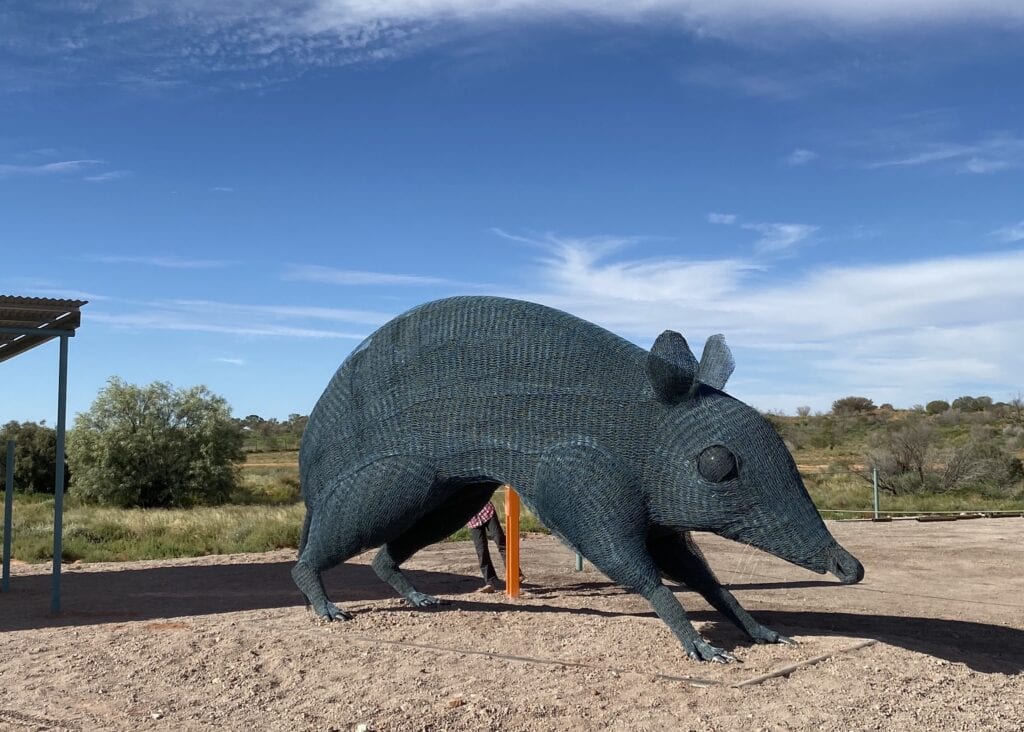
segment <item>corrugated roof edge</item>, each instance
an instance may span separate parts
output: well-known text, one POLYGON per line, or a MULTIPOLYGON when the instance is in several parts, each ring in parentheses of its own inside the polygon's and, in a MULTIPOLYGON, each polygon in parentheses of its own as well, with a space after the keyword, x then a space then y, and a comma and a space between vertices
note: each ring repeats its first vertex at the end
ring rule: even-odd
POLYGON ((83 305, 88 304, 88 301, 82 300, 63 299, 32 297, 27 297, 7 295, 0 295, 0 305, 10 307, 20 305, 18 304, 35 307, 62 307, 72 309, 79 308, 83 305))

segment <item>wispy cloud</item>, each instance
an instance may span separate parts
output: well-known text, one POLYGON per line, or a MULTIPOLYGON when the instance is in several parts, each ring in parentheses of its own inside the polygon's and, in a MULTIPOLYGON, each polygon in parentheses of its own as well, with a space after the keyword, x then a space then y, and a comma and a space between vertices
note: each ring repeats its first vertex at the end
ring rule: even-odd
POLYGON ((189 316, 179 312, 154 310, 154 311, 119 314, 104 312, 90 312, 89 320, 132 330, 152 330, 217 333, 241 336, 307 338, 323 339, 345 339, 362 340, 367 334, 270 324, 237 324, 212 322, 208 319, 201 319, 197 316, 189 316))
POLYGON ((63 299, 85 300, 91 302, 98 302, 112 300, 109 296, 87 291, 54 287, 35 287, 28 289, 29 294, 36 296, 63 299))
POLYGON ((301 281, 339 285, 368 286, 379 285, 416 286, 449 285, 459 284, 451 280, 431 276, 387 273, 357 270, 340 269, 316 265, 290 265, 282 277, 288 281, 301 281))
MULTIPOLYGON (((0 47, 25 66, 23 86, 43 79, 53 82, 104 72, 114 82, 155 89, 174 87, 181 77, 259 71, 262 81, 291 77, 305 69, 380 61, 400 57, 495 24, 586 18, 610 23, 666 26, 703 35, 746 40, 752 34, 800 34, 808 27, 833 33, 889 31, 894 27, 940 26, 953 24, 1003 24, 1024 19, 1024 6, 1014 0, 919 0, 911 4, 871 0, 649 0, 639 4, 606 0, 516 0, 496 3, 479 0, 396 0, 374 3, 345 0, 241 0, 229 3, 198 2, 154 3, 149 0, 123 0, 107 3, 87 2, 40 6, 9 15, 0 47)), ((808 79, 794 83, 751 71, 730 74, 725 83, 744 86, 748 93, 779 97, 798 95, 808 79)), ((718 84, 732 72, 695 71, 697 83, 718 84)), ((820 71, 804 71, 812 84, 820 71)), ((253 78, 240 84, 261 83, 253 78)))
POLYGON ((106 164, 102 160, 82 159, 80 160, 70 160, 36 164, 0 164, 0 177, 27 176, 52 176, 72 174, 87 170, 96 166, 106 164))
POLYGON ((224 357, 218 357, 212 360, 218 363, 223 363, 238 366, 242 366, 246 365, 246 361, 240 358, 224 357))
POLYGON ((762 236, 754 243, 755 251, 759 254, 769 254, 782 252, 791 249, 800 243, 806 240, 820 228, 814 225, 795 223, 767 222, 751 222, 741 223, 737 215, 729 213, 711 213, 707 214, 709 223, 721 225, 738 226, 743 229, 756 232, 762 236))
POLYGON ((786 102, 803 98, 825 89, 849 85, 852 74, 841 66, 828 66, 812 69, 804 67, 791 68, 775 67, 769 72, 761 68, 745 68, 729 64, 713 63, 703 63, 680 69, 676 75, 677 80, 684 85, 704 87, 721 92, 729 92, 737 95, 786 102))
POLYGON ((894 264, 817 268, 786 273, 746 259, 677 260, 626 259, 589 250, 586 240, 577 239, 552 245, 550 254, 539 262, 541 287, 516 294, 576 313, 646 344, 667 327, 682 331, 696 346, 709 334, 723 332, 741 352, 736 393, 766 408, 792 409, 804 400, 821 409, 845 393, 863 393, 875 399, 905 405, 936 397, 952 397, 988 383, 1009 392, 1024 368, 1024 251, 921 260, 894 264), (804 395, 802 400, 780 401, 785 396, 804 395), (744 374, 743 361, 753 365, 744 374), (758 379, 771 379, 770 387, 758 379))
POLYGON ((210 188, 211 192, 226 193, 232 193, 236 190, 232 187, 222 186, 215 186, 210 188))
POLYGON ((302 306, 268 305, 254 305, 230 303, 206 300, 169 300, 155 303, 156 305, 199 313, 219 313, 224 315, 267 316, 282 318, 322 320, 371 325, 383 324, 395 314, 379 311, 302 306))
POLYGON ((347 339, 360 340, 366 336, 366 327, 381 325, 392 317, 394 313, 366 310, 284 305, 235 303, 211 300, 168 299, 149 301, 117 301, 114 307, 89 313, 90 320, 121 328, 204 333, 219 333, 248 337, 278 337, 316 339, 347 339), (336 329, 322 327, 324 323, 343 323, 354 328, 345 327, 336 329))
POLYGON ((86 176, 82 179, 89 182, 100 183, 110 182, 132 176, 131 171, 125 170, 113 170, 94 175, 86 176))
POLYGON ((757 232, 762 235, 755 244, 756 252, 761 253, 775 253, 790 249, 807 239, 818 230, 817 226, 793 223, 747 223, 741 224, 741 228, 757 232))
POLYGON ((984 138, 972 143, 935 142, 909 145, 897 155, 865 165, 869 169, 946 164, 954 171, 964 173, 985 174, 1024 166, 1024 139, 1006 132, 984 138))
POLYGON ((784 160, 785 164, 791 167, 796 167, 808 164, 819 157, 818 153, 807 149, 798 148, 792 151, 784 160))
POLYGON ((205 269, 226 267, 230 263, 222 260, 187 259, 174 256, 137 256, 115 255, 93 255, 81 257, 85 260, 103 264, 129 264, 151 266, 172 269, 205 269))
POLYGON ((1001 241, 1007 243, 1012 243, 1020 241, 1024 241, 1024 219, 1016 224, 1001 228, 991 233, 1001 241))

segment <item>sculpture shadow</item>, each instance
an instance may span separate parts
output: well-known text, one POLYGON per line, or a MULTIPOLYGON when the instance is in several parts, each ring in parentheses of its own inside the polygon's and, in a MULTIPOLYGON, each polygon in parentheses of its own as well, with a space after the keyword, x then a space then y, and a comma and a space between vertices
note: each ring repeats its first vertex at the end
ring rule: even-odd
MULTIPOLYGON (((95 572, 65 571, 62 584, 63 613, 49 613, 50 575, 12 576, 11 592, 0 595, 0 632, 42 628, 57 628, 291 607, 300 608, 304 601, 290 578, 291 562, 251 563, 183 566, 95 572)), ((826 612, 761 610, 753 613, 760 622, 787 635, 818 635, 869 638, 955 663, 962 663, 979 672, 1024 673, 1024 630, 963 620, 826 612)), ((512 612, 569 614, 608 617, 654 617, 653 611, 636 612, 560 606, 559 597, 614 596, 626 592, 609 581, 589 581, 550 586, 534 585, 530 596, 538 602, 499 606, 512 612)), ((343 564, 324 575, 328 593, 346 606, 363 601, 396 600, 395 593, 365 564, 343 564)), ((472 595, 479 586, 478 577, 447 572, 405 570, 414 584, 426 592, 447 595, 472 595)), ((711 642, 731 649, 749 645, 749 641, 716 611, 699 610, 688 612, 692 619, 709 623, 702 630, 711 642)), ((432 611, 439 612, 456 609, 494 613, 497 603, 459 598, 432 611)), ((397 603, 386 607, 356 608, 357 612, 422 612, 397 603)), ((766 589, 818 586, 818 582, 765 583, 766 589)), ((754 585, 733 585, 742 589, 754 589, 754 585)))
MULTIPOLYGON (((786 635, 837 636, 871 639, 955 663, 962 663, 976 671, 988 673, 1021 674, 1024 670, 1024 630, 970 621, 904 616, 831 612, 758 610, 752 613, 759 622, 786 635)), ((713 644, 733 650, 754 645, 745 635, 714 610, 688 611, 688 616, 695 621, 709 623, 702 628, 702 634, 713 644)), ((653 611, 634 612, 560 606, 556 604, 524 604, 512 608, 510 612, 553 613, 607 617, 656 617, 653 611)), ((437 608, 436 612, 454 609, 469 611, 494 612, 495 603, 458 599, 437 608)), ((401 606, 377 609, 369 612, 416 612, 414 608, 401 606)), ((568 594, 567 588, 562 588, 562 594, 568 594)), ((548 599, 532 595, 537 599, 548 599)))
MULTIPOLYGON (((50 613, 51 579, 49 574, 11 577, 11 591, 0 596, 0 632, 38 628, 67 627, 225 613, 252 610, 303 606, 304 599, 290 578, 291 562, 228 564, 179 566, 93 572, 65 570, 62 576, 62 613, 50 613)), ((329 595, 344 603, 398 598, 395 592, 378 578, 370 566, 361 564, 343 564, 324 574, 324 583, 329 595)), ((406 573, 413 583, 427 591, 439 594, 458 594, 476 591, 480 581, 466 575, 406 569, 406 573)))

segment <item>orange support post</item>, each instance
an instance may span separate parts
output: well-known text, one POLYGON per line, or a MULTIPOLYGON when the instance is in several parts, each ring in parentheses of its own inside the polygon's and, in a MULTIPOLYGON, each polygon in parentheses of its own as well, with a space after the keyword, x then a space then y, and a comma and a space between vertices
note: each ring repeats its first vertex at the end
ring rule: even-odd
POLYGON ((508 597, 515 598, 520 595, 519 570, 519 550, 520 500, 518 494, 509 486, 505 486, 506 548, 506 592, 508 597))

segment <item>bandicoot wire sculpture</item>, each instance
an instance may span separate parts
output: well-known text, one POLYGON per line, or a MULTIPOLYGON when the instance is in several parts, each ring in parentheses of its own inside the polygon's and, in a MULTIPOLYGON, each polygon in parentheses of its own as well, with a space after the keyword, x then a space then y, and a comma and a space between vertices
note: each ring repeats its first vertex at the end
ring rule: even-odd
POLYGON ((722 336, 709 337, 699 363, 680 334, 665 330, 649 352, 587 321, 535 303, 490 297, 457 297, 424 304, 390 321, 359 345, 339 368, 311 414, 300 449, 300 476, 307 512, 293 578, 317 614, 331 620, 351 617, 327 599, 320 573, 367 548, 381 547, 372 564, 378 575, 415 607, 439 602, 414 588, 399 566, 421 548, 453 533, 481 508, 500 484, 512 485, 541 522, 613 580, 645 597, 694 659, 726 662, 734 656, 700 638, 662 576, 689 585, 758 643, 792 642, 754 620, 717 580, 688 532, 699 529, 749 544, 810 570, 835 574, 843 584, 860 581, 864 569, 828 532, 807 494, 791 457, 777 433, 755 410, 722 392, 735 364, 722 336))

